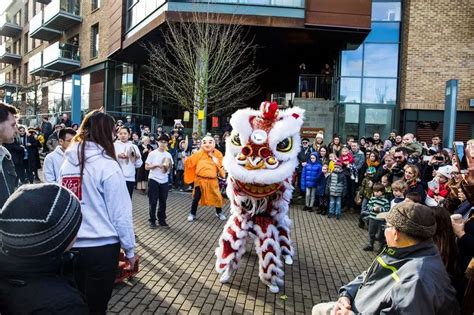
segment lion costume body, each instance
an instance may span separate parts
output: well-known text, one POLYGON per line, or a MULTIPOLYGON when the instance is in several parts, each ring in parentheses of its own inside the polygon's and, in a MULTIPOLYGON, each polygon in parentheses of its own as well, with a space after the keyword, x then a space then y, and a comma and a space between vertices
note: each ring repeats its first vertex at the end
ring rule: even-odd
POLYGON ((230 122, 234 130, 226 143, 226 152, 223 163, 228 175, 226 193, 230 200, 231 214, 220 237, 216 251, 216 271, 222 275, 220 280, 223 284, 229 281, 245 251, 246 240, 250 233, 254 238, 256 251, 259 258, 259 277, 269 288, 271 292, 277 293, 282 285, 284 276, 282 256, 286 264, 292 264, 294 251, 290 239, 290 229, 291 221, 288 216, 289 203, 292 196, 293 188, 291 181, 294 172, 298 164, 297 155, 300 149, 300 130, 303 123, 304 110, 296 107, 279 112, 277 103, 263 102, 259 111, 250 109, 240 110, 234 113, 230 122))

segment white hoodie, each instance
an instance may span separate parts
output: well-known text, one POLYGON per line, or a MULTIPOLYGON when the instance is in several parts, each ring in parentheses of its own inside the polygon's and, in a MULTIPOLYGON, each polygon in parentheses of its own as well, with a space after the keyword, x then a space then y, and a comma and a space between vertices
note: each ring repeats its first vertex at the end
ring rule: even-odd
POLYGON ((58 182, 60 169, 64 160, 64 152, 61 147, 62 146, 57 146, 54 151, 45 156, 43 168, 44 180, 47 183, 54 183, 58 182))
POLYGON ((135 182, 135 178, 136 168, 140 168, 143 163, 138 147, 130 141, 125 143, 117 139, 114 144, 117 161, 119 161, 120 167, 121 167, 126 181, 135 182), (136 158, 135 163, 128 159, 122 159, 117 156, 124 152, 128 157, 131 150, 133 150, 136 158))
POLYGON ((86 161, 82 181, 80 177, 80 168, 78 156, 79 145, 75 143, 70 146, 65 153, 65 160, 60 170, 60 183, 74 192, 81 202, 81 209, 83 217, 74 247, 96 247, 120 242, 122 248, 128 258, 134 257, 135 237, 133 228, 132 205, 126 185, 125 179, 119 164, 111 158, 107 156, 101 146, 92 142, 87 142, 85 148, 85 157, 86 161))

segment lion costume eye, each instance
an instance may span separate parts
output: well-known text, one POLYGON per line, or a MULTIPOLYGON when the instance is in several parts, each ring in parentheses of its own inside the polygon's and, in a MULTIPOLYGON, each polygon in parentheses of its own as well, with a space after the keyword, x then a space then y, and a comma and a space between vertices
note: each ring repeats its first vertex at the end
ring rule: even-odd
POLYGON ((280 141, 277 145, 277 150, 280 152, 288 152, 292 149, 293 145, 293 141, 291 137, 290 137, 280 141))
POLYGON ((241 146, 241 143, 240 138, 238 133, 234 133, 232 136, 231 141, 232 144, 236 146, 241 146))

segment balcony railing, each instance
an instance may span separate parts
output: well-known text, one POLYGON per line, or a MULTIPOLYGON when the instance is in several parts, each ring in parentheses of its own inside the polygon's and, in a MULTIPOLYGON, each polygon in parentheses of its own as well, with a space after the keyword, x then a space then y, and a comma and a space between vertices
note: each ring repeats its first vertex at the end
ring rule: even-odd
POLYGON ((304 74, 299 76, 298 89, 297 96, 304 98, 317 98, 329 100, 336 100, 335 93, 336 91, 335 87, 336 83, 335 77, 331 76, 320 75, 312 74, 304 74))
POLYGON ((44 10, 44 15, 43 26, 60 31, 65 31, 77 24, 81 23, 82 19, 80 15, 80 0, 52 0, 51 3, 46 6, 44 10))
POLYGON ((22 28, 17 21, 8 14, 8 13, 4 12, 4 13, 0 15, 0 35, 10 37, 14 37, 20 34, 22 30, 22 28))
POLYGON ((44 49, 43 54, 43 67, 48 70, 61 71, 68 71, 80 67, 79 51, 79 47, 75 45, 65 43, 63 44, 57 42, 44 49))
POLYGON ((60 73, 62 72, 46 69, 43 66, 43 51, 41 51, 30 57, 29 62, 29 73, 32 75, 43 77, 48 77, 58 75, 62 74, 60 73))
POLYGON ((4 45, 0 45, 0 62, 11 64, 16 63, 22 59, 21 55, 18 54, 13 52, 12 54, 11 50, 12 52, 11 47, 7 47, 3 44, 4 45))
POLYGON ((43 11, 41 11, 31 19, 29 24, 30 30, 29 29, 30 35, 31 36, 29 37, 43 40, 50 41, 59 36, 63 33, 62 32, 54 29, 49 28, 43 25, 43 15, 44 15, 43 11))
POLYGON ((4 89, 8 89, 8 88, 12 89, 19 87, 19 83, 18 80, 14 79, 7 79, 6 77, 6 73, 1 73, 0 76, 0 88, 4 89))

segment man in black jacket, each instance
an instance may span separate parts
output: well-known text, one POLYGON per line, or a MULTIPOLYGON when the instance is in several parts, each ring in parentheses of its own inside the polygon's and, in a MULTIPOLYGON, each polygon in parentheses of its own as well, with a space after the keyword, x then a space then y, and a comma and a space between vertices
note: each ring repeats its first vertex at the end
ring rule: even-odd
POLYGON ((14 163, 16 175, 17 175, 17 179, 15 183, 15 187, 20 185, 26 183, 26 170, 27 164, 24 160, 25 156, 25 148, 16 137, 13 143, 5 144, 4 146, 11 154, 13 163, 14 163))
POLYGON ((12 143, 17 133, 17 126, 16 119, 17 109, 14 107, 0 102, 0 208, 2 207, 8 197, 13 193, 16 180, 16 176, 14 164, 10 152, 2 144, 12 143))
POLYGON ((70 252, 66 252, 74 242, 82 220, 80 202, 70 191, 56 184, 41 184, 37 185, 23 185, 7 200, 0 214, 0 236, 2 243, 0 250, 0 314, 88 314, 88 308, 81 294, 63 274, 65 263, 73 259, 74 255, 70 252))
POLYGON ((436 220, 432 211, 429 207, 411 202, 403 202, 394 206, 386 218, 385 237, 387 241, 387 247, 377 257, 369 268, 351 282, 341 287, 338 301, 318 304, 312 310, 312 315, 325 314, 356 314, 409 314, 458 315, 460 311, 451 282, 438 250, 432 240, 436 230, 436 220))

